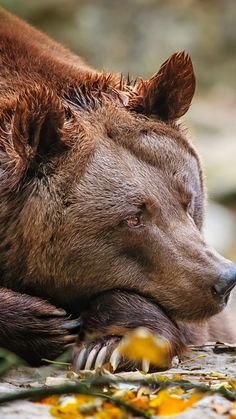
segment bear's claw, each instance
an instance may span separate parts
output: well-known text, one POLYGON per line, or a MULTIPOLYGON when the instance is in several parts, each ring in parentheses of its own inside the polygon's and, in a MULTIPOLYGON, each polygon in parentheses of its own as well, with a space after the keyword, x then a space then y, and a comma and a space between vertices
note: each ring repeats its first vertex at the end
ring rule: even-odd
POLYGON ((107 339, 96 340, 96 341, 87 343, 85 342, 77 344, 75 348, 73 353, 72 362, 73 370, 77 373, 82 370, 94 370, 108 364, 112 367, 113 372, 140 370, 144 371, 146 373, 153 369, 148 360, 144 359, 140 362, 134 362, 130 361, 120 354, 118 349, 122 337, 107 337, 107 339))
POLYGON ((110 338, 106 340, 97 341, 86 344, 85 342, 81 344, 74 349, 72 365, 76 373, 81 370, 90 370, 98 368, 108 363, 112 365, 114 372, 117 368, 121 358, 118 354, 117 345, 121 338, 110 338), (120 359, 117 358, 120 357, 120 359))
POLYGON ((68 319, 67 321, 63 322, 62 327, 69 330, 70 329, 79 328, 80 324, 81 324, 80 322, 80 318, 76 319, 71 319, 73 320, 68 319))

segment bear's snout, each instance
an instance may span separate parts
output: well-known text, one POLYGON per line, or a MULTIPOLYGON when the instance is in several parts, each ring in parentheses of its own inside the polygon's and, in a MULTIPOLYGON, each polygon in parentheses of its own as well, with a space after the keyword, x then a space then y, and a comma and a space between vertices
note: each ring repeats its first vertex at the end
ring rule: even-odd
POLYGON ((232 263, 232 267, 220 275, 220 276, 216 283, 212 288, 212 293, 214 298, 221 301, 223 300, 223 303, 227 303, 230 293, 236 284, 236 265, 232 263))

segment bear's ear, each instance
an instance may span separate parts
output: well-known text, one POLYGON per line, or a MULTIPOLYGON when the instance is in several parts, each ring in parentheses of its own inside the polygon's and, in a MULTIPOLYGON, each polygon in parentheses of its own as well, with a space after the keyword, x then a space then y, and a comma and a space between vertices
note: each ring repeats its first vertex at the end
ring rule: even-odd
POLYGON ((50 153, 60 145, 61 130, 64 123, 64 109, 59 97, 46 87, 38 86, 40 87, 35 86, 34 88, 28 89, 21 93, 17 101, 12 120, 12 140, 16 150, 19 154, 23 153, 22 157, 32 158, 38 155, 42 157, 50 153))
POLYGON ((0 193, 15 187, 31 166, 36 167, 42 161, 46 161, 66 147, 61 138, 61 132, 64 122, 64 108, 59 98, 51 91, 47 87, 35 86, 23 91, 16 100, 10 100, 4 104, 0 117, 0 193))
POLYGON ((195 91, 195 77, 191 59, 189 55, 187 55, 183 52, 173 54, 167 61, 165 61, 162 65, 159 71, 155 74, 148 81, 141 80, 138 85, 135 94, 130 100, 129 107, 134 110, 143 114, 156 116, 164 121, 171 121, 177 119, 185 114, 189 108, 195 91))

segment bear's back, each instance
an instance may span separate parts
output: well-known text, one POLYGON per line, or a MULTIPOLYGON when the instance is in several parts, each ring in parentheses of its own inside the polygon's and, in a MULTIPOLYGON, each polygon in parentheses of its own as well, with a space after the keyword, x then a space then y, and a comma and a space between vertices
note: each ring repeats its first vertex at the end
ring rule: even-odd
POLYGON ((1 94, 0 105, 3 99, 9 98, 13 95, 18 94, 21 89, 32 83, 37 83, 47 85, 59 93, 67 85, 72 85, 85 74, 93 72, 80 58, 56 42, 52 40, 46 35, 33 28, 16 17, 0 9, 0 96, 1 94))

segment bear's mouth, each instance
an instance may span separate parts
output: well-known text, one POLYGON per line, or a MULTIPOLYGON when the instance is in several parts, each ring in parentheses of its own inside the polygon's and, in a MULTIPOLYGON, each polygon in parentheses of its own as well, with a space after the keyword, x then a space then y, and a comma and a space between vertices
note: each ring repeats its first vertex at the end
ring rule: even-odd
MULTIPOLYGON (((204 305, 201 311, 199 311, 198 317, 190 315, 187 311, 185 313, 181 312, 181 319, 178 312, 174 312, 166 307, 161 303, 160 303, 158 299, 146 293, 136 292, 137 295, 144 298, 148 301, 157 306, 158 306, 165 316, 168 317, 171 322, 178 328, 178 321, 191 322, 198 323, 206 320, 222 311, 226 306, 228 302, 231 292, 235 285, 232 285, 223 296, 213 297, 214 302, 211 306, 207 305, 204 305)), ((132 293, 132 291, 128 290, 121 290, 127 292, 132 293)))
POLYGON ((224 295, 223 297, 223 301, 225 304, 225 305, 227 304, 231 293, 235 286, 235 284, 233 284, 227 291, 224 295))
POLYGON ((225 307, 227 305, 230 295, 232 291, 235 286, 235 284, 232 284, 223 295, 220 295, 216 290, 214 286, 212 289, 212 295, 214 299, 214 300, 218 302, 220 307, 225 307))

